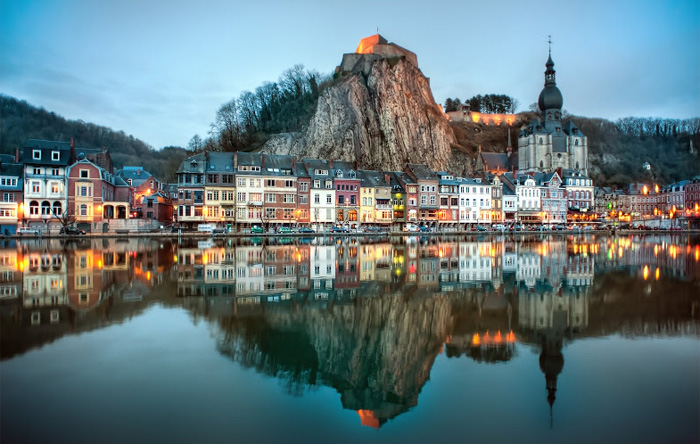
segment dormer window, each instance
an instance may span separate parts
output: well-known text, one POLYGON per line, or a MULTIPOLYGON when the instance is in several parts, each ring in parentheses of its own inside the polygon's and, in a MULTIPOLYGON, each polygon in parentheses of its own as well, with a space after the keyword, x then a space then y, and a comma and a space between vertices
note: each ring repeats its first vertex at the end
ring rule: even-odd
POLYGON ((341 170, 337 170, 336 173, 336 177, 341 177, 342 179, 343 175, 343 174, 341 170))
POLYGON ((52 161, 56 161, 60 160, 60 152, 56 151, 52 151, 51 155, 52 157, 52 161))
POLYGON ((354 178, 356 177, 355 172, 351 170, 349 173, 350 178, 354 178))
POLYGON ((37 160, 41 160, 41 150, 33 150, 32 153, 32 159, 37 160))
POLYGON ((85 169, 81 169, 80 171, 79 169, 79 174, 80 178, 89 178, 89 170, 85 169))

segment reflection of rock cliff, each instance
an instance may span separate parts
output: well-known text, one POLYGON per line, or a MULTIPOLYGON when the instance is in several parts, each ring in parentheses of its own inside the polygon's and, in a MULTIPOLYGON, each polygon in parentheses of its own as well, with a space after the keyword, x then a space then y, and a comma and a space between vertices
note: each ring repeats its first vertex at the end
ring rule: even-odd
POLYGON ((387 43, 383 37, 377 35, 363 39, 355 53, 345 54, 337 73, 339 81, 325 90, 319 99, 316 112, 304 133, 277 135, 266 143, 263 151, 284 154, 290 154, 307 157, 357 161, 360 168, 402 170, 407 163, 425 163, 435 170, 444 170, 451 155, 450 145, 454 138, 452 130, 433 97, 428 80, 418 68, 416 55, 396 45, 387 43))
POLYGON ((264 320, 257 320, 256 334, 250 320, 231 318, 219 321, 225 332, 219 342, 220 351, 247 365, 251 365, 269 374, 289 377, 292 388, 315 383, 316 375, 321 382, 337 389, 341 394, 343 407, 357 411, 365 424, 377 426, 416 405, 418 394, 429 377, 431 367, 451 327, 449 298, 441 297, 403 299, 403 295, 354 300, 352 304, 335 304, 323 309, 307 307, 296 310, 265 310, 264 320), (271 344, 271 339, 288 343, 289 347, 271 344), (284 350, 293 350, 295 355, 286 356, 284 350))

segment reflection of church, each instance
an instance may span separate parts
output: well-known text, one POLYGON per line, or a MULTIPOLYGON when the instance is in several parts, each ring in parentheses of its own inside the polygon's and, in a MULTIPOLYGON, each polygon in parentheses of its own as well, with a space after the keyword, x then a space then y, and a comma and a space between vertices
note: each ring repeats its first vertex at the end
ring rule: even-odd
POLYGON ((546 388, 548 393, 547 400, 550 406, 550 419, 556 395, 558 377, 562 370, 564 365, 562 350, 564 340, 581 331, 588 324, 589 280, 567 280, 567 283, 555 289, 544 281, 539 281, 535 287, 519 293, 518 301, 519 321, 524 342, 534 343, 541 347, 541 353, 539 359, 540 370, 545 374, 546 388), (581 284, 570 285, 573 281, 581 284))

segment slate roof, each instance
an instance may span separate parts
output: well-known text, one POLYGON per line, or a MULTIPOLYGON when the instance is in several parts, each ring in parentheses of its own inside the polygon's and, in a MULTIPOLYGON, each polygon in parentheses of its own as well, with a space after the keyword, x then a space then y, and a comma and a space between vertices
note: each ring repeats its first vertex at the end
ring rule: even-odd
POLYGON ((26 164, 33 165, 44 165, 67 166, 71 163, 71 142, 66 142, 50 141, 34 139, 29 139, 23 146, 21 161, 26 164), (41 150, 41 159, 33 159, 33 150, 41 150), (59 160, 52 160, 51 151, 59 151, 59 160))
POLYGON ((126 181, 131 180, 131 185, 134 187, 138 187, 150 178, 153 175, 139 166, 125 166, 117 172, 117 175, 121 177, 126 181))
POLYGON ((233 161, 234 153, 222 152, 209 152, 209 157, 206 168, 207 172, 214 173, 229 173, 233 174, 234 171, 233 166, 233 161))
POLYGON ((204 173, 206 166, 205 153, 199 153, 189 157, 184 160, 183 161, 177 171, 178 174, 183 173, 204 173))
POLYGON ((417 180, 432 180, 437 181, 438 179, 436 172, 432 171, 427 165, 423 164, 415 164, 409 163, 406 167, 417 180))

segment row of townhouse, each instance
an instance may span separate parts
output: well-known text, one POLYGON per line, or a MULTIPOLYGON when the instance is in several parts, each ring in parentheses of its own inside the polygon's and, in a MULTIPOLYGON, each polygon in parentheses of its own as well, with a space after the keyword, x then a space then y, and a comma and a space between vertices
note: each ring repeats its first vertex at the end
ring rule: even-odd
POLYGON ((553 224, 594 216, 593 181, 577 172, 568 170, 545 173, 488 175, 478 178, 456 177, 446 172, 436 172, 422 164, 407 164, 404 171, 384 171, 360 170, 351 162, 317 159, 297 159, 293 156, 239 152, 231 153, 201 152, 184 160, 177 171, 177 201, 175 216, 181 227, 193 228, 202 223, 215 224, 229 228, 246 229, 250 227, 307 226, 319 230, 332 226, 341 226, 353 229, 364 226, 401 228, 407 224, 453 229, 473 224, 524 223, 553 224))
POLYGON ((144 217, 172 221, 172 212, 159 215, 158 211, 169 201, 159 190, 160 185, 154 177, 139 167, 127 167, 115 173, 109 152, 105 149, 89 149, 76 147, 73 142, 50 141, 30 139, 12 155, 0 155, 0 190, 2 197, 0 204, 0 233, 7 235, 14 234, 18 227, 27 227, 46 233, 58 232, 63 226, 74 225, 87 231, 100 232, 107 231, 111 221, 139 217, 133 210, 144 208, 144 217))
POLYGON ((616 189, 605 187, 597 188, 595 192, 596 211, 614 218, 644 219, 653 218, 685 218, 697 224, 700 214, 700 175, 688 180, 683 180, 664 186, 647 183, 632 183, 621 189, 616 189))

